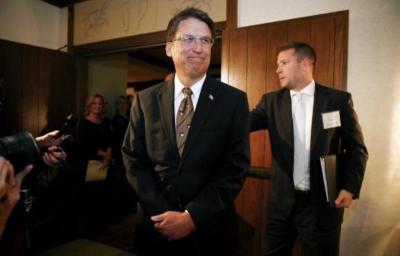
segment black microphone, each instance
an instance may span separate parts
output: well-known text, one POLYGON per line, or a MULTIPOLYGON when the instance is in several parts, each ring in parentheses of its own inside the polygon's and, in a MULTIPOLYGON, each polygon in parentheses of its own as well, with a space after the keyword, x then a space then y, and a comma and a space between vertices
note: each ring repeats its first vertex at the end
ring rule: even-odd
POLYGON ((67 142, 72 142, 73 140, 73 136, 71 135, 73 127, 74 127, 77 122, 78 119, 73 114, 69 114, 71 115, 68 115, 65 121, 64 125, 56 135, 55 137, 63 144, 67 142))

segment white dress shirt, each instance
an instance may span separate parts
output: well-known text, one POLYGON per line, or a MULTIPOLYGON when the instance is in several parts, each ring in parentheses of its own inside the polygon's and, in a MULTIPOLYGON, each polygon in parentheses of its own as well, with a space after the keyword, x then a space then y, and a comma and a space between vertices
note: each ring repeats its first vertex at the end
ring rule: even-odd
MULTIPOLYGON (((174 75, 174 87, 175 85, 174 94, 174 113, 175 127, 176 125, 176 119, 178 110, 181 102, 184 98, 185 97, 182 91, 184 87, 184 86, 181 82, 178 77, 178 75, 174 75)), ((190 87, 192 91, 192 95, 191 96, 193 104, 194 110, 195 112, 199 98, 206 76, 205 74, 204 77, 190 87)))
POLYGON ((300 142, 300 144, 295 145, 294 160, 294 171, 293 176, 295 189, 298 190, 306 191, 310 190, 310 154, 311 136, 311 132, 313 112, 314 98, 315 88, 315 84, 314 79, 304 88, 300 91, 290 91, 292 102, 292 114, 294 137, 295 144, 300 142), (298 94, 300 94, 301 100, 301 104, 303 104, 304 112, 304 118, 303 122, 304 128, 304 136, 299 135, 297 131, 295 115, 297 106, 299 107, 297 101, 298 94))

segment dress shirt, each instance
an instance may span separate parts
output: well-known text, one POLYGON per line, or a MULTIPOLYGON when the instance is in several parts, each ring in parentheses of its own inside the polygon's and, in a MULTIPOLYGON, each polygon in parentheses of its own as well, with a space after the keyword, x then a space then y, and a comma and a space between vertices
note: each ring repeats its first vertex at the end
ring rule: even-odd
MULTIPOLYGON (((310 190, 310 154, 311 136, 311 132, 313 112, 315 85, 314 79, 309 84, 300 91, 296 91, 290 90, 292 101, 292 113, 296 113, 295 112, 296 105, 293 100, 296 94, 301 94, 301 100, 304 107, 305 113, 305 127, 304 152, 295 152, 294 169, 293 167, 294 173, 297 177, 302 177, 299 181, 295 181, 294 185, 296 190, 306 191, 310 190), (301 154, 301 157, 304 157, 304 162, 300 163, 297 159, 296 154, 301 154)), ((298 140, 296 131, 294 133, 294 140, 298 140)), ((292 116, 294 124, 294 115, 293 118, 292 116)))
MULTIPOLYGON (((181 82, 178 77, 178 75, 175 75, 174 82, 175 89, 174 90, 174 113, 175 127, 176 125, 176 119, 178 110, 181 102, 184 98, 185 96, 182 90, 184 86, 181 82)), ((199 98, 206 76, 205 74, 202 78, 190 87, 192 91, 192 95, 191 96, 193 104, 193 109, 195 112, 199 98)))

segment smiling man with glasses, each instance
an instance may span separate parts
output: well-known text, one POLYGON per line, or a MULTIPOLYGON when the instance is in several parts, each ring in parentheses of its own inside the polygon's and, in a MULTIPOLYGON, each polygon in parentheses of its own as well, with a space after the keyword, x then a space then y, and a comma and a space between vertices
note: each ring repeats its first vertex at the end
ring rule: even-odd
POLYGON ((139 199, 139 204, 134 243, 134 252, 139 255, 237 255, 239 242, 237 235, 237 216, 234 210, 234 200, 240 190, 249 166, 249 152, 248 105, 245 93, 218 81, 206 75, 210 63, 211 51, 215 36, 214 23, 205 12, 194 8, 188 8, 175 15, 168 24, 167 32, 166 55, 172 58, 175 68, 175 78, 138 93, 133 100, 130 122, 122 149, 129 182, 134 186, 139 199))

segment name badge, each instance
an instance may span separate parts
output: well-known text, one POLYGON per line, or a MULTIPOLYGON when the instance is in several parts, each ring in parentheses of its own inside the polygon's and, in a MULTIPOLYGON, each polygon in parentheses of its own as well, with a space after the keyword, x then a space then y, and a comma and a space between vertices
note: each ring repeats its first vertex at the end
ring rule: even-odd
POLYGON ((325 129, 336 128, 334 127, 339 127, 341 126, 340 115, 339 111, 331 111, 333 112, 322 113, 323 128, 325 129))

